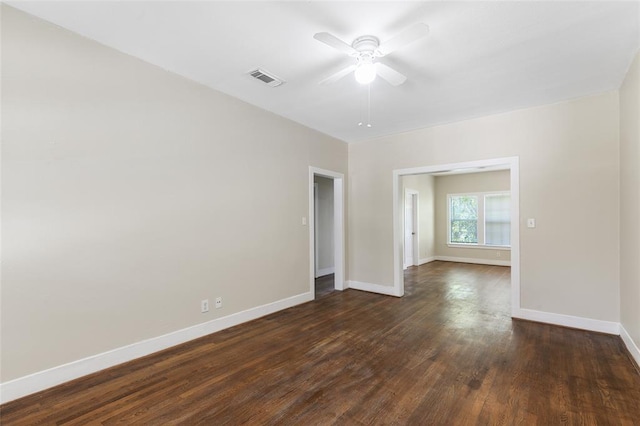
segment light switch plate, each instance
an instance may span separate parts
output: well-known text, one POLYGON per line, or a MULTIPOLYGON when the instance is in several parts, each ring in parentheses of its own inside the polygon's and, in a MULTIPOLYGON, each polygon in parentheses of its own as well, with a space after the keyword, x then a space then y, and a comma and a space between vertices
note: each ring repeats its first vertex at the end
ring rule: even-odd
POLYGON ((535 228, 536 226, 535 219, 533 218, 528 218, 527 221, 527 227, 530 228, 535 228))

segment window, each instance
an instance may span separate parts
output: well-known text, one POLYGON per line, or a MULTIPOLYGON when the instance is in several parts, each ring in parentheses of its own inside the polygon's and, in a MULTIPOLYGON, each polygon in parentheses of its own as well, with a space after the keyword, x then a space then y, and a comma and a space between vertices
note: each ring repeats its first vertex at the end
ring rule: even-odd
POLYGON ((458 244, 475 246, 510 247, 510 194, 506 192, 495 193, 449 194, 448 199, 449 210, 448 215, 448 240, 449 244, 458 244))
POLYGON ((510 194, 490 194, 484 196, 484 209, 485 213, 484 217, 485 227, 485 245, 510 246, 510 194))
POLYGON ((478 243, 478 196, 472 196, 462 195, 460 196, 450 196, 450 243, 478 243))

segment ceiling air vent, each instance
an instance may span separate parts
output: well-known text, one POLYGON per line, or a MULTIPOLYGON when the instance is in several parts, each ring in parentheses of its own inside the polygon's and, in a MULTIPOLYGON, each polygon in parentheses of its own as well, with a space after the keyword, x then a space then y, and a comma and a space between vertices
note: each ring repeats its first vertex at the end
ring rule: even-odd
POLYGON ((272 87, 277 87, 284 83, 284 81, 262 69, 259 68, 255 70, 250 72, 249 71, 249 75, 256 79, 257 79, 272 87))

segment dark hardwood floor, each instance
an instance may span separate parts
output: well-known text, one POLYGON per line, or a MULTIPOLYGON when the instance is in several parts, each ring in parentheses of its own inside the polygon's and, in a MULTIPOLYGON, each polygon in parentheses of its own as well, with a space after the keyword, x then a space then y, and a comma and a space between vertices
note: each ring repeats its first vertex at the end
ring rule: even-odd
POLYGON ((330 274, 328 275, 322 276, 315 279, 315 299, 320 299, 318 298, 324 297, 335 291, 335 287, 334 274, 330 274))
POLYGON ((503 267, 435 262, 406 270, 406 298, 387 297, 353 290, 337 291, 319 299, 57 387, 1 406, 1 424, 184 424, 191 425, 252 424, 359 425, 382 424, 402 425, 529 424, 550 425, 561 424, 608 425, 640 423, 640 378, 619 337, 509 319, 509 268, 503 267))

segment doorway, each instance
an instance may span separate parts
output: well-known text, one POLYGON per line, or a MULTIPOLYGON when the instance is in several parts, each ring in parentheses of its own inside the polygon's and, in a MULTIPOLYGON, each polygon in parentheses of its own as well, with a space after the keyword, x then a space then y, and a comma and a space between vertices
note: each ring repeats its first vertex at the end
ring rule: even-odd
POLYGON ((520 217, 519 210, 519 157, 507 157, 487 160, 419 167, 407 169, 393 170, 393 222, 394 280, 393 295, 400 297, 404 295, 404 271, 406 243, 405 238, 404 216, 405 204, 404 189, 402 185, 402 177, 421 174, 433 174, 464 170, 468 171, 472 170, 481 171, 490 168, 501 168, 505 170, 510 170, 510 186, 511 190, 510 211, 511 259, 511 308, 512 316, 517 316, 520 310, 520 279, 519 226, 520 217))
POLYGON ((333 206, 334 202, 333 198, 333 179, 315 175, 314 178, 314 242, 315 260, 314 264, 315 276, 315 298, 321 297, 329 293, 335 289, 334 278, 335 271, 334 258, 334 223, 333 206))
POLYGON ((403 269, 406 269, 410 266, 417 266, 419 263, 419 251, 418 244, 419 240, 418 231, 418 219, 419 215, 418 210, 418 203, 419 195, 418 191, 407 189, 405 192, 404 215, 404 250, 403 269))
POLYGON ((334 290, 344 290, 344 282, 344 175, 333 171, 309 167, 309 211, 310 265, 310 294, 315 298, 334 290))

